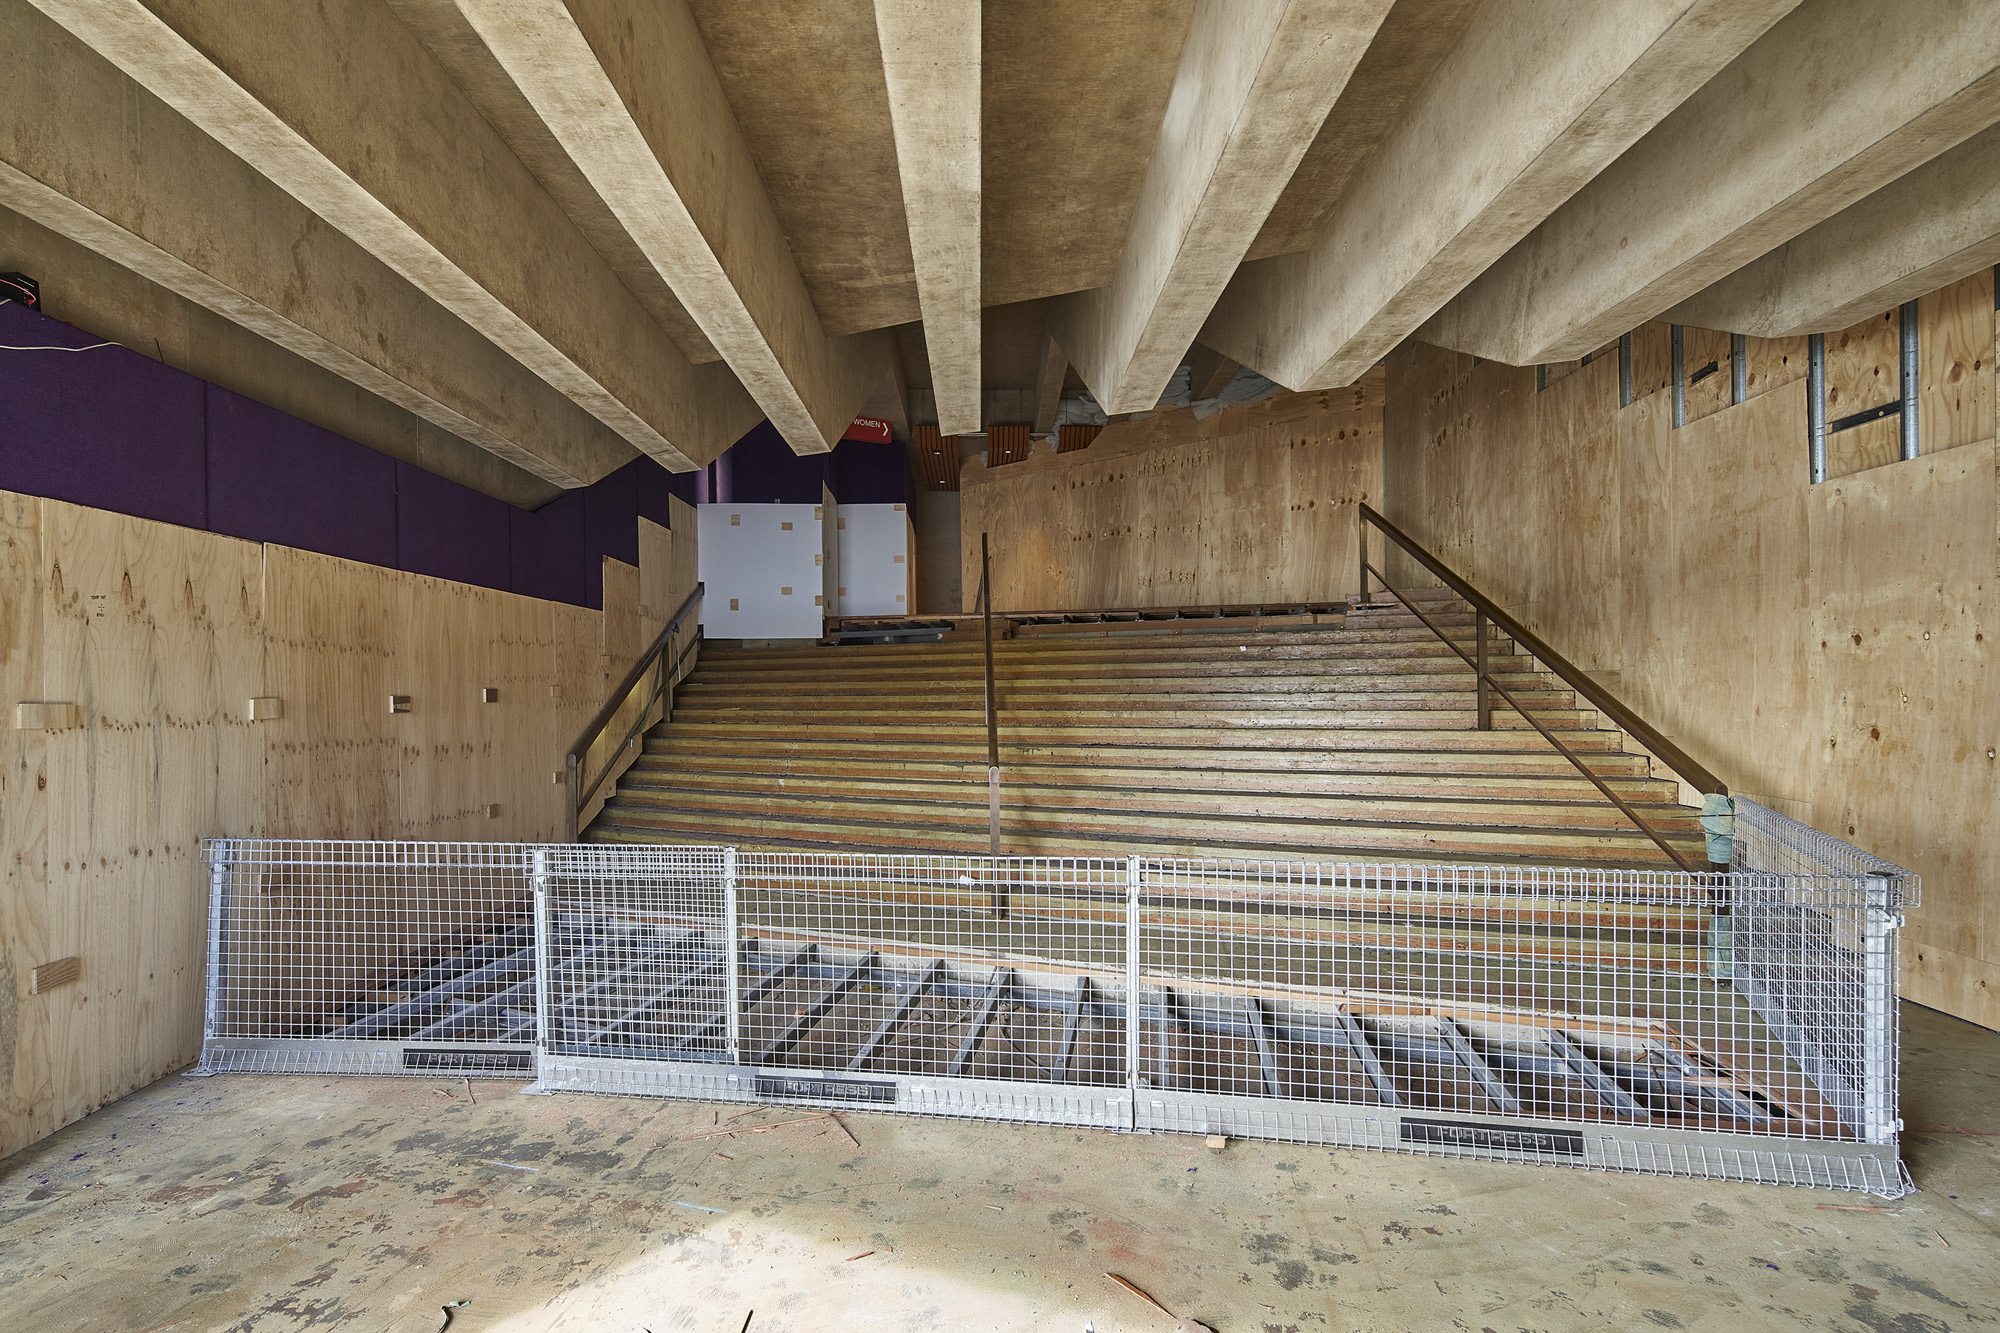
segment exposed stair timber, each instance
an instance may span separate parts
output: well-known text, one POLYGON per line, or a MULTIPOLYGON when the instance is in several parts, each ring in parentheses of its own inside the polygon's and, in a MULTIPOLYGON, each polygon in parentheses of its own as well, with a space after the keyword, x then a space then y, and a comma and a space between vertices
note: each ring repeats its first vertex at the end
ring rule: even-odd
MULTIPOLYGON (((1513 709, 1495 706, 1492 731, 1476 731, 1472 672, 1405 606, 1382 593, 1380 602, 1314 618, 1323 623, 1188 634, 1151 632, 1180 622, 1140 622, 1096 636, 1052 635, 996 642, 1003 850, 1020 855, 1180 855, 1672 868, 1672 861, 1513 709)), ((984 853, 988 826, 982 644, 967 640, 750 650, 711 646, 678 691, 672 721, 657 727, 584 838, 591 841, 732 843, 753 847, 984 853)), ((1498 633, 1488 633, 1491 667, 1517 699, 1692 861, 1704 861, 1698 816, 1602 716, 1498 633)), ((1470 650, 1474 615, 1443 589, 1408 594, 1430 622, 1470 650)))

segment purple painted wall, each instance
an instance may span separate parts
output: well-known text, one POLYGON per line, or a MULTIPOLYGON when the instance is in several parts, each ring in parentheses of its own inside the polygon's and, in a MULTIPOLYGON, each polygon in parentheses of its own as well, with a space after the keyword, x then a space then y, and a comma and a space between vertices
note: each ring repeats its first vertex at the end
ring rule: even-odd
MULTIPOLYGON (((0 487, 194 528, 207 527, 204 383, 116 345, 73 351, 0 350, 0 380, 6 390, 0 421, 0 487)), ((15 303, 0 304, 0 346, 86 348, 102 340, 15 303)))
POLYGON ((697 474, 676 475, 643 457, 531 514, 113 344, 18 305, 0 303, 0 488, 572 604, 601 607, 601 556, 637 563, 637 517, 670 526, 669 495, 695 502, 697 474), (90 350, 15 350, 26 346, 90 350))
POLYGON ((712 465, 713 484, 697 489, 707 503, 819 503, 823 483, 841 503, 908 503, 908 473, 902 445, 849 440, 840 442, 831 453, 801 456, 794 453, 768 420, 748 433, 712 465))
POLYGON ((206 386, 207 528, 216 533, 308 550, 399 569, 398 461, 353 441, 211 384, 206 386))

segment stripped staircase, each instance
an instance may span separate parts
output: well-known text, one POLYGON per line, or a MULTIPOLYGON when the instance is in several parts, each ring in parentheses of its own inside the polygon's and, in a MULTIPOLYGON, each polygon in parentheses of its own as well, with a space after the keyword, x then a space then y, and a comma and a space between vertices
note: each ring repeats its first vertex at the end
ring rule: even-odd
MULTIPOLYGON (((1010 855, 1151 855, 1669 868, 1673 863, 1523 718, 1495 701, 1492 730, 1476 730, 1473 673, 1423 622, 1425 618, 1473 652, 1474 613, 1441 589, 1351 606, 1314 624, 1263 628, 1178 621, 1168 633, 1144 623, 996 642, 1003 850, 1010 855)), ((592 842, 723 843, 776 849, 986 852, 988 823, 982 644, 975 641, 743 650, 710 646, 678 692, 672 720, 655 728, 584 838, 592 842)), ((1489 632, 1490 663, 1519 702, 1697 865, 1706 862, 1697 816, 1625 736, 1497 632, 1489 632)))

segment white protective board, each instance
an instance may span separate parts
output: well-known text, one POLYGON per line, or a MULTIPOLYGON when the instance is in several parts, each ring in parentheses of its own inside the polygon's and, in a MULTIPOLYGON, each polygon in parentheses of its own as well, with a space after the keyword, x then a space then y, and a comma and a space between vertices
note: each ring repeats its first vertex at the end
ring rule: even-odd
POLYGON ((843 504, 838 509, 838 615, 898 615, 911 613, 914 586, 912 569, 913 531, 905 504, 843 504))
POLYGON ((698 564, 704 588, 701 617, 705 636, 712 639, 818 638, 823 633, 824 601, 823 506, 798 504, 723 504, 698 506, 698 564))

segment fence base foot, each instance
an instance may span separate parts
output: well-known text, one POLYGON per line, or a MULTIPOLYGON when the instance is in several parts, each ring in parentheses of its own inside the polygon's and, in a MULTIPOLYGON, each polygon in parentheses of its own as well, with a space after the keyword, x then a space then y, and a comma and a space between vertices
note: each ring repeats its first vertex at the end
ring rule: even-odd
POLYGON ((205 1078, 215 1076, 217 1071, 198 1065, 193 1068, 181 1071, 180 1076, 186 1078, 205 1078))
POLYGON ((523 1086, 517 1090, 519 1095, 530 1096, 554 1096, 554 1090, 546 1087, 539 1082, 523 1086))

